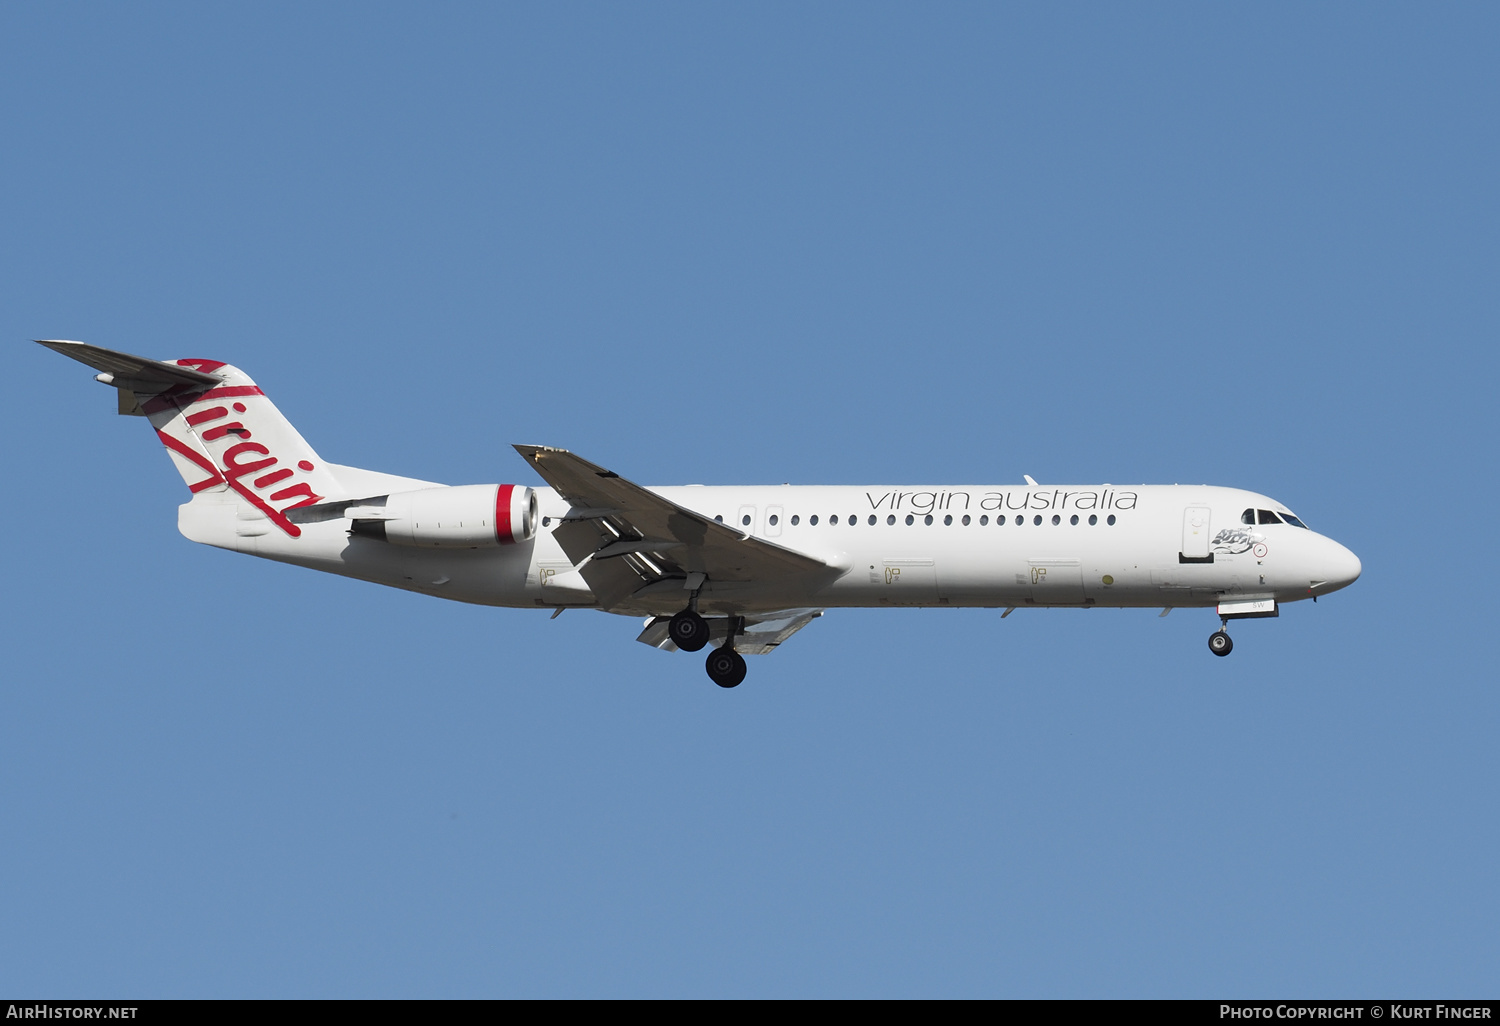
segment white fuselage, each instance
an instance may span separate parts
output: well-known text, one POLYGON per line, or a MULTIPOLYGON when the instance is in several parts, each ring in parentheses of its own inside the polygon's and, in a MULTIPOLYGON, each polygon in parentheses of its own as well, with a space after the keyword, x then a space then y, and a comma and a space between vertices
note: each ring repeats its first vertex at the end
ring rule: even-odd
MULTIPOLYGON (((674 502, 757 538, 815 557, 838 569, 822 580, 775 584, 706 582, 699 601, 704 612, 739 613, 795 607, 959 606, 1190 607, 1261 598, 1285 602, 1323 595, 1350 584, 1361 572, 1358 558, 1338 542, 1292 523, 1244 523, 1246 510, 1286 514, 1286 507, 1259 493, 1215 486, 1020 486, 937 487, 759 486, 677 486, 650 489, 674 502)), ((460 601, 508 607, 597 606, 596 599, 551 534, 570 507, 549 488, 538 488, 540 524, 533 540, 498 548, 430 549, 403 547, 349 535, 344 519, 305 526, 299 539, 271 530, 225 542, 223 527, 196 527, 194 503, 183 506, 182 530, 188 537, 244 552, 460 601)), ((680 585, 650 588, 608 611, 636 615, 669 615, 684 606, 680 585)))
MULTIPOLYGON (((117 389, 117 411, 146 418, 193 498, 179 508, 179 531, 192 541, 457 601, 507 607, 588 608, 648 618, 637 640, 653 647, 697 652, 716 641, 705 660, 706 673, 719 687, 734 688, 745 678, 744 654, 767 654, 829 607, 1214 607, 1225 627, 1233 619, 1278 615, 1278 604, 1332 593, 1360 576, 1360 562, 1346 547, 1307 528, 1282 505, 1259 493, 1214 486, 1038 486, 1027 476, 1025 486, 688 486, 645 488, 566 449, 527 444, 513 447, 549 487, 488 484, 453 487, 331 463, 319 456, 248 375, 223 361, 197 358, 159 361, 72 340, 43 340, 40 344, 99 371, 95 379, 117 389)), ((1234 645, 1225 629, 1208 640, 1214 655, 1227 655, 1234 645)))

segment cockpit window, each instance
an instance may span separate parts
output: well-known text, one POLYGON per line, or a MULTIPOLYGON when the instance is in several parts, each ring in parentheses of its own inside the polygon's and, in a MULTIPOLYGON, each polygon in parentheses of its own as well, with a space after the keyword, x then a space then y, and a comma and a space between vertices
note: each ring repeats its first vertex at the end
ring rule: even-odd
POLYGON ((1257 511, 1259 524, 1263 525, 1270 524, 1277 524, 1282 522, 1275 512, 1268 510, 1262 509, 1257 511))
POLYGON ((1241 521, 1244 524, 1251 525, 1255 524, 1255 509, 1247 509, 1242 512, 1241 521))
POLYGON ((1284 512, 1280 514, 1284 522, 1303 529, 1308 529, 1304 523, 1294 516, 1284 512))

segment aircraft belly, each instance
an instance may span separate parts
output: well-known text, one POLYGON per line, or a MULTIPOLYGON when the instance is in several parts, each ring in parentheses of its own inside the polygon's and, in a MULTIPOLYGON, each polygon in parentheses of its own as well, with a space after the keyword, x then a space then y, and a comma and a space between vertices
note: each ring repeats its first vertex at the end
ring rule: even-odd
POLYGON ((1150 572, 1151 581, 1163 606, 1189 606, 1214 604, 1227 586, 1222 569, 1213 564, 1182 563, 1178 562, 1152 568, 1150 572))
POLYGON ((1022 592, 1014 586, 1011 574, 1006 573, 1008 562, 991 539, 980 539, 983 544, 951 548, 942 554, 937 566, 938 590, 944 605, 987 607, 1013 605, 1024 598, 1022 592))
POLYGON ((525 591, 527 571, 531 561, 529 543, 489 549, 430 549, 404 548, 402 554, 403 587, 439 597, 477 604, 516 606, 539 604, 528 600, 525 591))
POLYGON ((395 545, 368 538, 349 536, 343 520, 305 525, 300 537, 294 539, 270 531, 242 541, 240 551, 269 559, 461 602, 503 606, 539 605, 524 593, 531 546, 526 544, 487 549, 427 549, 395 545))

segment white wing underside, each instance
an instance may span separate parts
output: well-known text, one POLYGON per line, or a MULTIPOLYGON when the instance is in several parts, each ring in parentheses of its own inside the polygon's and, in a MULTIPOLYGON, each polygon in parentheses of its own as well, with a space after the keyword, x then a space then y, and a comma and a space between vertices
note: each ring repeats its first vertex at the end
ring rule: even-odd
MULTIPOLYGON (((823 616, 823 609, 802 608, 756 614, 744 618, 744 628, 735 641, 735 650, 744 655, 767 655, 788 638, 814 619, 823 616)), ((649 619, 637 640, 665 651, 677 651, 678 647, 669 639, 667 616, 649 619)), ((709 620, 711 645, 721 642, 727 632, 727 619, 709 620)))

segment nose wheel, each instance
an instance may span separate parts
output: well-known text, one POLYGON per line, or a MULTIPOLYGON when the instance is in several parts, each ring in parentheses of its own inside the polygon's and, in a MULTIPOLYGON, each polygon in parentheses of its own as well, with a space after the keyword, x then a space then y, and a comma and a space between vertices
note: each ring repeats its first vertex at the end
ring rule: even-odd
POLYGON ((1217 656, 1227 656, 1233 650, 1233 642, 1229 635, 1222 629, 1210 635, 1208 642, 1210 650, 1217 656))

